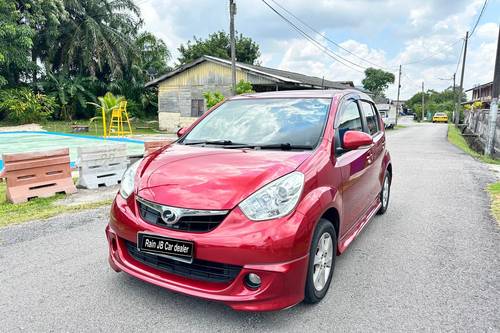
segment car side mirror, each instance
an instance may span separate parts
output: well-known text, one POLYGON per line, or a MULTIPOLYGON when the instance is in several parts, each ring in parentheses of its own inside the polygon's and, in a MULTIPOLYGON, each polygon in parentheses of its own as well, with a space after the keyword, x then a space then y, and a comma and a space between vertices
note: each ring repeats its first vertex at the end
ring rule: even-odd
POLYGON ((347 131, 344 133, 342 147, 345 150, 355 150, 363 146, 367 146, 373 144, 373 140, 371 136, 368 134, 363 132, 357 131, 347 131))
POLYGON ((177 134, 177 138, 178 136, 179 138, 183 136, 186 133, 187 129, 186 127, 183 127, 179 129, 176 134, 177 134))

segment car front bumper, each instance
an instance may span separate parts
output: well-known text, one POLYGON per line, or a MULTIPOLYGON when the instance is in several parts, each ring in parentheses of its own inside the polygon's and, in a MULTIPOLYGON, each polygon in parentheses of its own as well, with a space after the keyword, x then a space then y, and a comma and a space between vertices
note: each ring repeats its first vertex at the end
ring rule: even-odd
POLYGON ((283 309, 295 305, 303 300, 308 263, 309 231, 303 229, 305 216, 297 212, 285 218, 261 222, 248 221, 238 208, 234 209, 216 229, 206 233, 190 233, 162 228, 144 222, 138 213, 133 196, 126 201, 118 195, 112 207, 110 221, 106 231, 109 247, 109 262, 114 271, 123 271, 144 281, 178 292, 201 298, 223 302, 235 310, 266 311, 283 309), (195 243, 194 259, 242 267, 234 279, 223 283, 191 278, 155 268, 133 258, 126 245, 136 242, 138 232, 146 232, 172 238, 191 241, 195 243), (258 289, 249 288, 245 283, 245 278, 250 273, 259 274, 262 283, 258 289))

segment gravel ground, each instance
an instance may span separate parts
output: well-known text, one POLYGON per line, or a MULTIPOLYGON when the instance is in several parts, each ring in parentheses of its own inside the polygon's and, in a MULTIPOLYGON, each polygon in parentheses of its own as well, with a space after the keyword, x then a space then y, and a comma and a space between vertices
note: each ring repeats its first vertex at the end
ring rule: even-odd
POLYGON ((40 124, 25 124, 24 125, 12 126, 6 126, 0 127, 0 132, 20 131, 45 131, 40 124))
POLYGON ((495 178, 488 168, 463 153, 446 141, 446 125, 425 124, 392 131, 388 136, 388 145, 393 157, 394 173, 391 206, 385 216, 376 217, 338 260, 330 292, 320 304, 313 306, 299 305, 287 310, 273 313, 237 313, 223 305, 176 294, 142 282, 122 273, 114 273, 107 265, 107 249, 103 233, 109 209, 99 209, 11 227, 0 230, 0 325, 2 331, 143 331, 188 332, 281 331, 285 332, 324 331, 461 331, 465 332, 500 331, 499 305, 500 301, 500 233, 489 212, 489 199, 483 188, 495 178))

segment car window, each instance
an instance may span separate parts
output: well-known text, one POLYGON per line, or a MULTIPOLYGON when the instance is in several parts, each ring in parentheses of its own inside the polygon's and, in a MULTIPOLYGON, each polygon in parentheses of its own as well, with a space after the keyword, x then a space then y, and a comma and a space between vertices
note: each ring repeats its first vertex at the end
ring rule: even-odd
POLYGON ((350 131, 363 131, 363 127, 360 112, 357 103, 354 101, 348 101, 341 109, 339 118, 338 127, 335 134, 335 149, 341 148, 341 146, 345 132, 350 131))
POLYGON ((338 124, 338 128, 346 131, 349 130, 354 130, 361 131, 363 130, 362 123, 357 103, 354 101, 348 101, 341 111, 340 120, 338 124))
POLYGON ((360 103, 363 109, 364 116, 366 120, 367 128, 367 133, 372 135, 376 134, 379 130, 379 123, 377 115, 371 103, 365 101, 361 101, 360 103))

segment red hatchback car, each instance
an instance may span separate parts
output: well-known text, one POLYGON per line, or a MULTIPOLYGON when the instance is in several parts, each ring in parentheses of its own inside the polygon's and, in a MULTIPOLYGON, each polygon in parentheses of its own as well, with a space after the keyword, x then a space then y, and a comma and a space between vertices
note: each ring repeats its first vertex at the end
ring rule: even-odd
POLYGON ((106 233, 109 244, 109 261, 113 269, 173 291, 222 302, 237 310, 265 311, 283 309, 304 301, 311 303, 319 302, 328 291, 337 255, 341 254, 376 213, 383 214, 388 207, 392 172, 391 160, 386 145, 384 127, 372 100, 365 94, 352 90, 302 90, 251 94, 234 97, 213 108, 186 130, 181 130, 177 141, 132 165, 123 176, 120 191, 113 204, 106 233))

